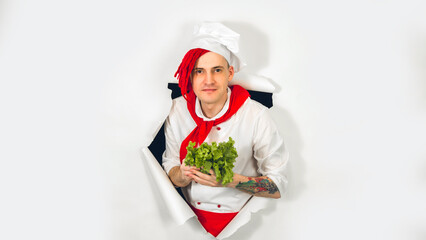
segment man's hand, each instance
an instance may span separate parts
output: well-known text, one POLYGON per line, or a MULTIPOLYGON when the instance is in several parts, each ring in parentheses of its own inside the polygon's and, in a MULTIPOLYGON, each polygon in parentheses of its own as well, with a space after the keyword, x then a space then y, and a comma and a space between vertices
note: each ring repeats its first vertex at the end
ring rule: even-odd
POLYGON ((195 170, 197 168, 193 166, 186 166, 183 160, 182 163, 180 167, 180 170, 182 178, 185 182, 190 182, 194 179, 191 176, 191 170, 195 170))
POLYGON ((184 162, 184 160, 181 165, 172 168, 169 173, 169 177, 173 183, 175 185, 179 187, 184 187, 186 186, 193 180, 191 170, 196 170, 197 168, 193 166, 186 166, 184 162))
POLYGON ((197 170, 199 169, 193 169, 189 171, 191 172, 190 177, 195 181, 200 184, 213 187, 224 187, 221 183, 221 182, 216 181, 216 176, 213 170, 211 168, 209 172, 210 174, 205 174, 199 171, 197 170))

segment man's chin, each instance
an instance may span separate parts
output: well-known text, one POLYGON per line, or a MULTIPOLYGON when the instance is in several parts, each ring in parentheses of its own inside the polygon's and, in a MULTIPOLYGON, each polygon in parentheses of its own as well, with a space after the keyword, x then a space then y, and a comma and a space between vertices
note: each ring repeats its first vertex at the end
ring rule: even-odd
POLYGON ((218 103, 218 99, 216 97, 210 96, 205 96, 201 98, 199 98, 201 102, 205 104, 210 104, 208 105, 218 103))
POLYGON ((210 99, 200 99, 201 101, 201 103, 210 105, 213 104, 217 103, 218 102, 210 99))

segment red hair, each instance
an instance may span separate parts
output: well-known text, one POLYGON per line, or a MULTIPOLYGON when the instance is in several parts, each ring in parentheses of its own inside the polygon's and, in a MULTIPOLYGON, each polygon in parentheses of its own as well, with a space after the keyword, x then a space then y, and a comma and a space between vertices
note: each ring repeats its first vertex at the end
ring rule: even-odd
POLYGON ((193 69, 194 69, 196 61, 204 54, 210 51, 208 50, 203 49, 199 48, 195 48, 197 49, 192 49, 187 52, 182 60, 182 61, 179 67, 174 76, 175 77, 177 77, 181 91, 182 95, 186 100, 187 98, 187 94, 192 91, 192 86, 190 81, 190 77, 193 69))

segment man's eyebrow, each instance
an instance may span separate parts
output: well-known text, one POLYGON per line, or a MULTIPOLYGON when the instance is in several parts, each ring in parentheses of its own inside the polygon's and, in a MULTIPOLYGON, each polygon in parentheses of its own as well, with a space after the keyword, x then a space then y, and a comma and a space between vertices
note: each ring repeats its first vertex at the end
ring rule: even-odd
POLYGON ((205 70, 202 68, 194 68, 192 72, 194 73, 195 72, 201 70, 205 70))
MULTIPOLYGON (((223 69, 226 67, 220 66, 215 66, 211 68, 214 69, 223 68, 223 69)), ((204 70, 204 68, 198 67, 197 67, 193 69, 195 70, 193 71, 198 70, 204 70)))

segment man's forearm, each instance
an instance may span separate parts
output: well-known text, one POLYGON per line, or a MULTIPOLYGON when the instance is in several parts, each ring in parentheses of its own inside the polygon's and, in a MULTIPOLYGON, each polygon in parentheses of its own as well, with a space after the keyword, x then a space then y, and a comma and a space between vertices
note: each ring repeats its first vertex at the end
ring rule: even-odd
POLYGON ((280 198, 281 196, 277 186, 270 178, 266 176, 256 177, 248 177, 238 174, 234 174, 234 178, 233 182, 226 185, 226 187, 232 187, 255 196, 273 198, 280 198))
POLYGON ((188 185, 191 181, 189 178, 189 180, 183 177, 179 166, 174 166, 169 172, 169 177, 172 182, 175 186, 182 187, 184 187, 188 185))

